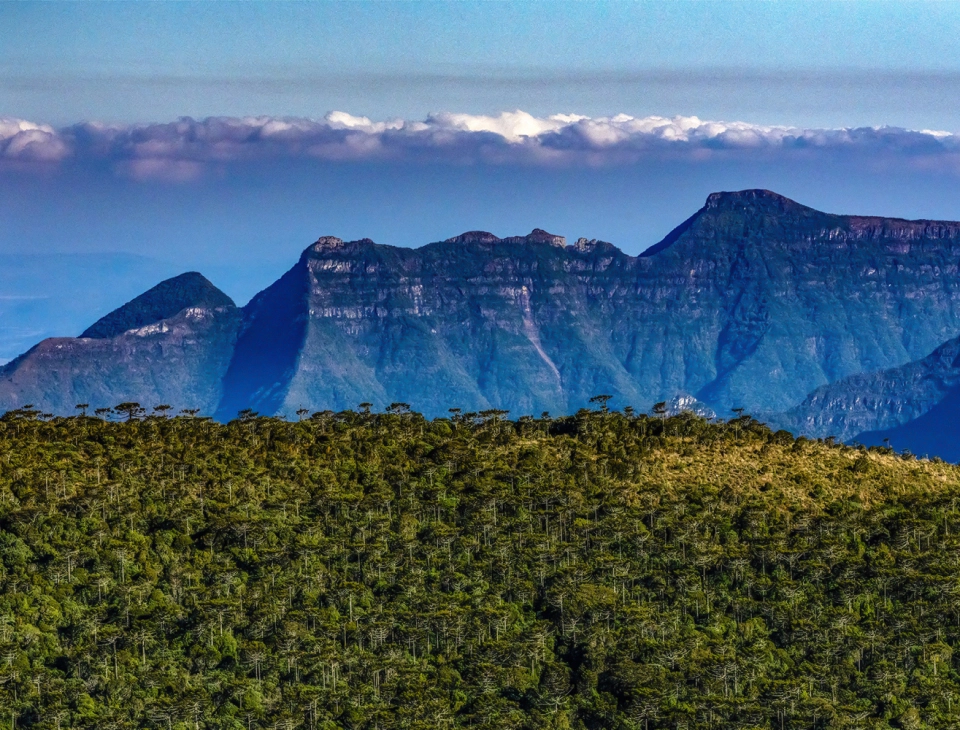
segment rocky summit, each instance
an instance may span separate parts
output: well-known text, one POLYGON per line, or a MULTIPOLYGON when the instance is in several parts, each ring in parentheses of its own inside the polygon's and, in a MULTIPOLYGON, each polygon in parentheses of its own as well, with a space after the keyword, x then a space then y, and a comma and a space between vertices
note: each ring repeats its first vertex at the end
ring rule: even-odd
MULTIPOLYGON (((821 387, 920 361, 960 332, 960 223, 826 214, 762 189, 712 194, 701 209, 640 256, 629 256, 610 243, 582 238, 572 244, 544 230, 504 238, 477 230, 414 249, 323 236, 305 250, 297 264, 241 310, 196 273, 163 284, 103 318, 80 337, 46 340, 0 370, 0 407, 10 409, 30 402, 49 412, 69 412, 77 402, 112 407, 120 398, 198 408, 225 420, 248 408, 268 415, 403 402, 429 415, 445 414, 449 408, 510 410, 514 415, 573 412, 601 393, 614 395, 611 405, 649 409, 655 402, 694 402, 723 416, 738 407, 757 414, 786 413, 821 387)), ((793 420, 797 429, 816 421, 816 415, 793 420)))

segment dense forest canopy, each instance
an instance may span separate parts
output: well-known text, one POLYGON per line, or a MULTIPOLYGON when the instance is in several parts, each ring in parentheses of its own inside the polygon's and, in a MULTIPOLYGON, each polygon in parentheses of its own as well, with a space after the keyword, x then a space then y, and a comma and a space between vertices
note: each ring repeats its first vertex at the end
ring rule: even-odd
POLYGON ((960 666, 953 650, 960 639, 960 470, 948 463, 795 438, 741 415, 724 423, 689 415, 608 413, 601 398, 598 409, 568 417, 507 419, 505 413, 460 414, 429 421, 398 403, 385 412, 302 413, 299 423, 245 413, 229 424, 124 405, 122 419, 46 417, 26 408, 0 417, 0 727, 73 728, 605 728, 934 728, 960 725, 960 666))

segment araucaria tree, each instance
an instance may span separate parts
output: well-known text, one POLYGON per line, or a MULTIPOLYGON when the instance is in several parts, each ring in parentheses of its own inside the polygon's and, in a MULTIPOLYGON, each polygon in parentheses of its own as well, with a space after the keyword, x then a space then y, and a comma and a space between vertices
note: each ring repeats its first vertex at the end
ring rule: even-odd
POLYGON ((597 410, 554 419, 451 412, 451 417, 429 422, 400 402, 378 412, 319 413, 290 422, 249 413, 229 424, 121 403, 117 422, 84 416, 50 419, 29 408, 0 417, 0 727, 75 728, 605 728, 946 728, 960 725, 960 587, 960 471, 952 465, 777 434, 743 414, 726 423, 660 412, 653 417, 610 411, 607 398, 597 398, 597 410))

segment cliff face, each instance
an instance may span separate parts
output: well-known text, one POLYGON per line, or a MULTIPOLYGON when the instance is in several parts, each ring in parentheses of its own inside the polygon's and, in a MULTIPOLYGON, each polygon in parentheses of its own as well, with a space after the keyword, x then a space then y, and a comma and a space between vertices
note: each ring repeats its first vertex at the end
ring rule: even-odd
MULTIPOLYGON (((414 250, 325 237, 309 248, 289 276, 298 288, 299 312, 269 325, 273 338, 284 328, 288 342, 301 342, 295 356, 286 356, 283 376, 265 380, 279 411, 402 401, 434 415, 452 406, 473 410, 495 407, 518 413, 571 412, 599 392, 616 394, 615 404, 645 407, 688 393, 723 414, 738 406, 753 412, 777 412, 796 404, 815 388, 853 374, 897 366, 923 356, 960 331, 957 268, 960 257, 960 224, 826 215, 764 190, 711 195, 704 208, 644 255, 632 258, 606 242, 580 240, 573 246, 543 231, 504 239, 477 230, 414 250)), ((247 309, 252 323, 264 316, 259 305, 247 309)))
MULTIPOLYGON (((611 244, 582 239, 573 244, 542 230, 504 239, 478 230, 413 250, 325 236, 308 248, 294 268, 245 306, 240 324, 232 314, 213 350, 217 365, 201 372, 171 359, 166 368, 178 382, 203 382, 204 400, 191 403, 227 419, 246 407, 266 414, 353 407, 366 400, 380 408, 398 400, 434 416, 454 406, 467 410, 504 408, 515 414, 574 411, 600 392, 616 396, 610 405, 644 408, 683 395, 723 415, 740 406, 753 413, 780 413, 799 403, 814 389, 859 374, 894 368, 925 357, 944 341, 960 336, 960 224, 826 215, 765 190, 711 194, 704 207, 641 257, 628 256, 611 244)), ((7 403, 39 402, 72 367, 69 357, 55 366, 35 364, 36 384, 7 385, 7 403)), ((103 349, 75 368, 93 383, 109 362, 118 383, 132 360, 103 349)), ((122 323, 106 332, 116 340, 131 313, 155 310, 140 305, 114 318, 122 323)), ((20 359, 40 363, 34 351, 20 359)))
MULTIPOLYGON (((810 390, 850 375, 896 366, 924 356, 946 340, 959 334, 957 265, 960 258, 960 228, 959 224, 826 215, 765 191, 710 195, 705 207, 678 232, 670 245, 647 259, 646 284, 661 292, 661 300, 691 344, 684 344, 684 362, 697 358, 687 390, 724 413, 740 405, 752 412, 782 410, 800 401, 810 390), (698 372, 709 378, 698 383, 698 372)), ((647 336, 647 344, 654 346, 658 338, 647 336)), ((638 322, 639 332, 650 331, 638 322)))

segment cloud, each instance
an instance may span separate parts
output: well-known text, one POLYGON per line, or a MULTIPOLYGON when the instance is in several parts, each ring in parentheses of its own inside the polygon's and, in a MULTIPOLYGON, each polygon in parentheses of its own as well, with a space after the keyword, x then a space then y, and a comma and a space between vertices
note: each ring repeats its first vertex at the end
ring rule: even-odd
POLYGON ((696 117, 634 117, 623 114, 597 118, 565 113, 540 118, 519 110, 493 116, 445 112, 434 114, 419 122, 400 119, 377 121, 334 110, 321 119, 260 117, 191 119, 185 117, 169 123, 115 125, 87 122, 60 129, 20 119, 0 118, 0 161, 14 161, 23 166, 46 166, 69 162, 106 164, 118 174, 138 180, 188 182, 227 165, 246 162, 304 160, 405 161, 461 164, 602 166, 638 164, 646 160, 741 158, 832 155, 864 155, 867 159, 903 162, 915 168, 960 171, 960 136, 948 132, 882 127, 815 129, 703 120, 696 117))
POLYGON ((0 117, 0 159, 30 162, 57 162, 69 156, 71 151, 68 141, 59 133, 50 126, 35 123, 24 120, 0 117))

